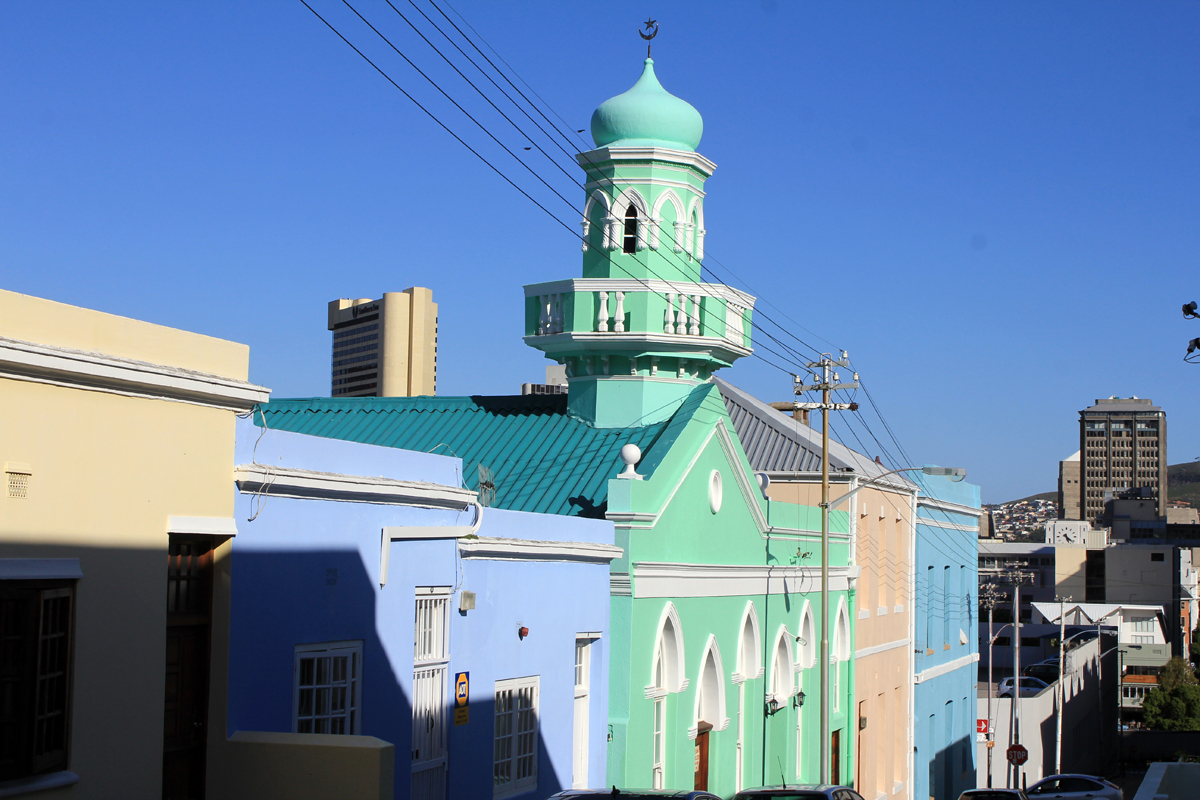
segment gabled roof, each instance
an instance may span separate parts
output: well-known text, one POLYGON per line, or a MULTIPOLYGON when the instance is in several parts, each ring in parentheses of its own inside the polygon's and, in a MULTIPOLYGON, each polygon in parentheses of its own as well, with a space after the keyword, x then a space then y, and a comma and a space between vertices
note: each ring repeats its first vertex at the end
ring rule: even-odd
MULTIPOLYGON (((819 472, 821 468, 821 433, 807 425, 788 416, 718 377, 713 379, 719 390, 753 470, 771 472, 819 472)), ((830 472, 849 470, 869 478, 885 474, 889 469, 835 441, 830 440, 830 472)), ((879 482, 912 490, 916 486, 898 473, 879 482)))
MULTIPOLYGON (((679 417, 693 414, 698 404, 686 401, 673 419, 638 428, 597 428, 566 413, 567 395, 276 399, 260 406, 254 422, 272 429, 459 457, 463 462, 465 486, 478 491, 480 463, 494 473, 495 507, 513 510, 583 516, 602 516, 607 499, 607 482, 624 468, 618 453, 624 444, 636 444, 644 453, 639 472, 647 474, 662 459, 653 457, 656 446, 667 449, 674 437, 666 431, 679 417)), ((710 387, 701 385, 695 391, 706 392, 710 387)))

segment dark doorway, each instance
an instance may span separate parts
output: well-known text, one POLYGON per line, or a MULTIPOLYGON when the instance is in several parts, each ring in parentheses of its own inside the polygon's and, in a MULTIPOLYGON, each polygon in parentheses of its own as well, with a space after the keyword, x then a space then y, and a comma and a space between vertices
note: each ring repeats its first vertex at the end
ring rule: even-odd
POLYGON ((169 543, 168 564, 167 626, 165 668, 163 800, 200 800, 204 799, 207 726, 212 570, 212 546, 208 541, 172 536, 169 543))
POLYGON ((694 784, 694 789, 707 791, 708 787, 709 757, 709 735, 713 725, 706 722, 700 722, 698 734, 695 741, 694 784))
POLYGON ((830 757, 830 780, 833 785, 841 785, 840 768, 840 740, 841 728, 832 732, 831 736, 830 757))

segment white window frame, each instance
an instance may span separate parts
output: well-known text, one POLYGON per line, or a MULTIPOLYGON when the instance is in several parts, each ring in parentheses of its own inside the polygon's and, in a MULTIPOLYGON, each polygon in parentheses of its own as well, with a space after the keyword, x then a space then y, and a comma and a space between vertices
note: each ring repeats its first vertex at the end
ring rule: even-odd
POLYGON ((537 789, 538 775, 538 752, 540 733, 540 676, 530 676, 496 681, 494 695, 496 699, 493 729, 493 798, 506 798, 537 789), (531 691, 530 716, 523 718, 517 700, 523 690, 531 691), (500 761, 511 761, 510 780, 502 784, 496 784, 500 761), (513 692, 512 711, 501 711, 500 695, 504 692, 513 692), (529 758, 529 774, 518 777, 519 760, 523 758, 529 758), (502 725, 501 714, 512 715, 508 725, 502 725), (508 749, 503 748, 503 740, 508 740, 508 749), (529 740, 523 740, 522 736, 529 736, 529 740))
POLYGON ((655 689, 652 695, 654 704, 652 730, 652 765, 651 788, 662 789, 665 785, 665 724, 667 691, 666 658, 661 641, 653 669, 655 689))
MULTIPOLYGON (((349 657, 350 661, 344 686, 347 690, 346 715, 350 718, 344 735, 361 735, 362 706, 363 640, 346 640, 332 642, 300 644, 295 646, 294 655, 293 690, 292 733, 299 733, 300 713, 300 690, 301 662, 303 658, 324 654, 334 657, 349 657)), ((334 714, 318 715, 314 714, 305 719, 334 718, 334 714)), ((319 685, 331 688, 340 687, 332 682, 319 685)))

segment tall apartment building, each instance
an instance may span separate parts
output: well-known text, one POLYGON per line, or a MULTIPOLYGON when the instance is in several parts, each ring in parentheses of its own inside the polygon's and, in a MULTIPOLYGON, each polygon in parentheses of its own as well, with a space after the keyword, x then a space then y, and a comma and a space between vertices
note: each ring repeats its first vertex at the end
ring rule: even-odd
POLYGON ((1164 516, 1167 496, 1166 414, 1147 399, 1114 397, 1098 399, 1095 405, 1080 412, 1080 436, 1082 496, 1082 519, 1098 522, 1105 514, 1106 499, 1123 493, 1137 491, 1141 496, 1154 498, 1157 508, 1157 516, 1164 516))
POLYGON ((437 341, 438 329, 437 304, 432 301, 432 291, 426 288, 414 287, 400 292, 384 293, 380 299, 341 299, 330 302, 328 310, 328 329, 332 332, 331 397, 386 397, 436 395, 437 341))

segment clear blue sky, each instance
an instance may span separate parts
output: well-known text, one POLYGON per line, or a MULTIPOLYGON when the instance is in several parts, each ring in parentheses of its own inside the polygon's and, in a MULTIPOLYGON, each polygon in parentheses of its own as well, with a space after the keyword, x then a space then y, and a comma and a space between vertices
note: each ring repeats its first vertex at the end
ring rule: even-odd
MULTIPOLYGON (((693 104, 706 119, 700 151, 720 166, 706 188, 707 254, 806 328, 792 330, 816 346, 846 348, 913 460, 965 467, 991 503, 1055 488, 1057 461, 1077 449, 1077 410, 1111 394, 1150 397, 1168 412, 1170 461, 1200 458, 1196 404, 1200 367, 1181 362, 1187 339, 1200 335, 1200 321, 1184 322, 1178 308, 1200 293, 1200 3, 1080 3, 527 3, 454 0, 455 7, 573 128, 587 128, 593 108, 635 82, 645 50, 636 28, 649 13, 662 22, 653 55, 664 87, 693 104)), ((251 346, 251 378, 283 397, 328 394, 327 301, 428 285, 440 305, 440 393, 515 393, 521 382, 541 379, 544 360, 522 342, 522 284, 578 275, 579 243, 419 112, 299 3, 8 3, 0 11, 0 287, 244 342, 251 346)), ((419 99, 576 230, 578 216, 485 138, 339 2, 309 0, 419 99)), ((382 0, 359 0, 356 7, 580 209, 581 191, 473 94, 382 0)), ((790 378, 756 359, 745 359, 723 375, 768 401, 790 398, 790 378)), ((571 160, 555 150, 558 163, 577 176, 571 160)), ((846 424, 835 430, 857 448, 846 424)))

